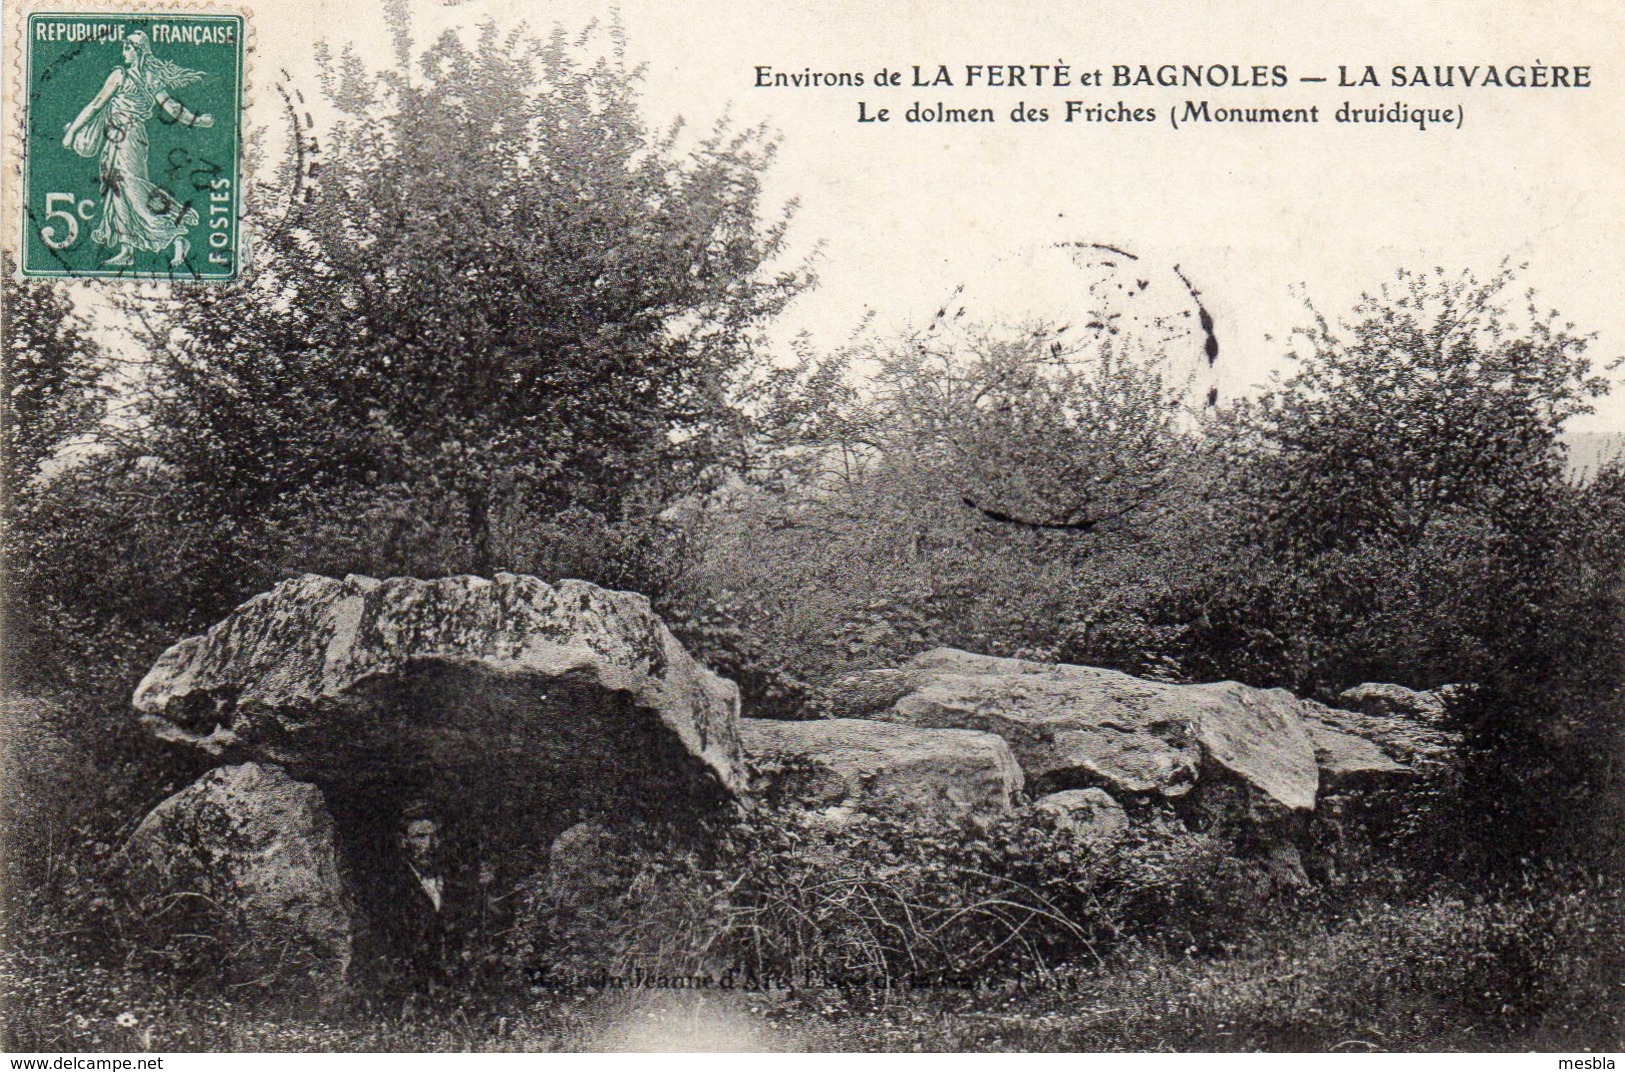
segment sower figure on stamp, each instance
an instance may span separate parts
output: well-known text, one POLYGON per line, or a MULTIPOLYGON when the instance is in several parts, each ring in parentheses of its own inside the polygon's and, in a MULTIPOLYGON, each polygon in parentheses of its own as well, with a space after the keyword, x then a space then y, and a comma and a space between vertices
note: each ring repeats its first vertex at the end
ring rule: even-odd
POLYGON ((188 250, 187 231, 199 223, 198 211, 149 181, 147 123, 156 108, 181 126, 212 127, 213 116, 192 113, 169 92, 201 80, 203 73, 186 69, 154 56, 145 32, 132 32, 122 45, 123 66, 112 70, 100 91, 64 129, 63 145, 83 157, 100 158, 101 215, 91 236, 99 245, 117 249, 107 266, 129 266, 137 249, 157 253, 174 244, 172 265, 181 266, 188 250))

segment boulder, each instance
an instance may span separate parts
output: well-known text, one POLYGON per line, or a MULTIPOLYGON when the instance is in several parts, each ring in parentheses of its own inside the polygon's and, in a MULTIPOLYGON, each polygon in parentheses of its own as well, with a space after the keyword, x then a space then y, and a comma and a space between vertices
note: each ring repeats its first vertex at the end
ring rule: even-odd
POLYGON ((1317 763, 1320 770, 1322 792, 1368 786, 1413 773, 1413 768, 1394 760, 1370 739, 1339 729, 1342 713, 1305 701, 1306 723, 1315 745, 1317 763))
POLYGON ((1128 821, 1122 806, 1104 790, 1097 788, 1063 790, 1044 796, 1033 802, 1030 809, 1034 817, 1081 840, 1091 842, 1108 842, 1116 839, 1127 831, 1128 821))
POLYGON ((622 863, 623 846, 621 838, 600 823, 585 821, 569 827, 554 839, 548 851, 547 893, 557 905, 575 909, 586 907, 615 895, 623 886, 622 863))
POLYGON ((789 802, 839 818, 855 813, 912 818, 979 816, 988 819, 1009 813, 1023 782, 1022 773, 1004 740, 992 734, 963 729, 931 729, 854 719, 791 722, 744 718, 742 728, 745 749, 757 771, 758 790, 769 800, 789 802))
POLYGON ((1405 764, 1435 764, 1449 761, 1461 747, 1461 735, 1447 726, 1451 698, 1459 689, 1455 685, 1428 692, 1422 692, 1391 684, 1367 683, 1346 690, 1338 696, 1339 709, 1316 706, 1312 714, 1315 719, 1341 732, 1362 737, 1378 745, 1386 754, 1405 764))
POLYGON ((214 769, 157 806, 139 825, 119 854, 118 866, 134 905, 133 920, 149 948, 160 950, 184 971, 240 986, 254 984, 277 993, 312 992, 331 995, 343 990, 354 938, 353 911, 342 877, 333 821, 318 787, 295 780, 279 767, 248 763, 214 769))
POLYGON ((1185 685, 1146 680, 1111 670, 985 656, 939 648, 917 657, 901 668, 855 674, 839 681, 830 692, 840 712, 914 727, 973 729, 997 734, 1009 743, 1031 786, 1040 792, 1097 786, 1114 793, 1183 797, 1203 778, 1224 778, 1250 789, 1261 806, 1297 813, 1313 809, 1319 784, 1315 743, 1302 717, 1300 700, 1285 690, 1253 688, 1233 682, 1185 685))
MULTIPOLYGON (((553 586, 531 577, 501 574, 489 579, 466 576, 433 579, 300 576, 248 601, 205 633, 180 641, 162 655, 137 689, 133 703, 155 735, 224 761, 271 762, 326 789, 340 818, 364 811, 387 824, 390 806, 423 796, 472 825, 492 816, 563 816, 580 804, 670 809, 684 801, 713 804, 746 786, 739 737, 737 688, 695 662, 653 612, 646 597, 568 579, 553 586)), ((562 821, 537 836, 556 835, 562 821)))
POLYGON ((1338 704, 1345 709, 1378 717, 1401 716, 1429 723, 1437 723, 1443 720, 1448 706, 1443 696, 1436 692, 1414 690, 1392 683, 1364 683, 1345 690, 1338 695, 1338 704))

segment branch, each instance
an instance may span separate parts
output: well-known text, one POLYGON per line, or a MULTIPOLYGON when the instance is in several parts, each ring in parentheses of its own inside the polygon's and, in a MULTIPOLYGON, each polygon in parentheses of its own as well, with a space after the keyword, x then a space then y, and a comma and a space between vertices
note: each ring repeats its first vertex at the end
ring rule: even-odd
POLYGON ((963 504, 979 512, 989 519, 997 522, 1016 525, 1036 530, 1061 530, 1087 532, 1096 527, 1097 521, 1093 519, 1074 521, 1057 521, 1043 522, 1023 520, 980 505, 967 496, 962 496, 963 504))
MULTIPOLYGON (((1021 526, 1033 530, 1091 532, 1104 522, 1116 521, 1138 510, 1149 507, 1168 483, 1165 476, 1160 476, 1139 489, 1139 494, 1128 497, 1126 502, 1118 509, 1091 517, 1076 520, 1044 521, 1032 521, 1023 519, 980 505, 968 496, 961 496, 962 503, 993 521, 1021 526)), ((1085 501, 1085 506, 1093 499, 1085 501)))

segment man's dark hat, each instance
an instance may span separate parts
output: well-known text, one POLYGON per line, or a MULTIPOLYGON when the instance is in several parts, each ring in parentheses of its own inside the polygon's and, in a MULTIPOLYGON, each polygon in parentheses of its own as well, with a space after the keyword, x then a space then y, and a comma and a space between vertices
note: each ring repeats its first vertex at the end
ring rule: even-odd
POLYGON ((439 814, 432 801, 424 798, 419 798, 412 801, 403 808, 400 815, 400 821, 403 825, 414 821, 427 820, 439 821, 439 814))

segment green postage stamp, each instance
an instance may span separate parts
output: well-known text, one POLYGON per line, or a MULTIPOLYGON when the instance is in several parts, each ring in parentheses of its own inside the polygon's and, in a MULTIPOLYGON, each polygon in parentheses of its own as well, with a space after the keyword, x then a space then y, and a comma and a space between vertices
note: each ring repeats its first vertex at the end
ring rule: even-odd
POLYGON ((238 274, 245 44, 243 15, 121 11, 57 13, 37 9, 26 17, 23 46, 25 131, 20 270, 27 276, 101 278, 229 280, 238 274))

